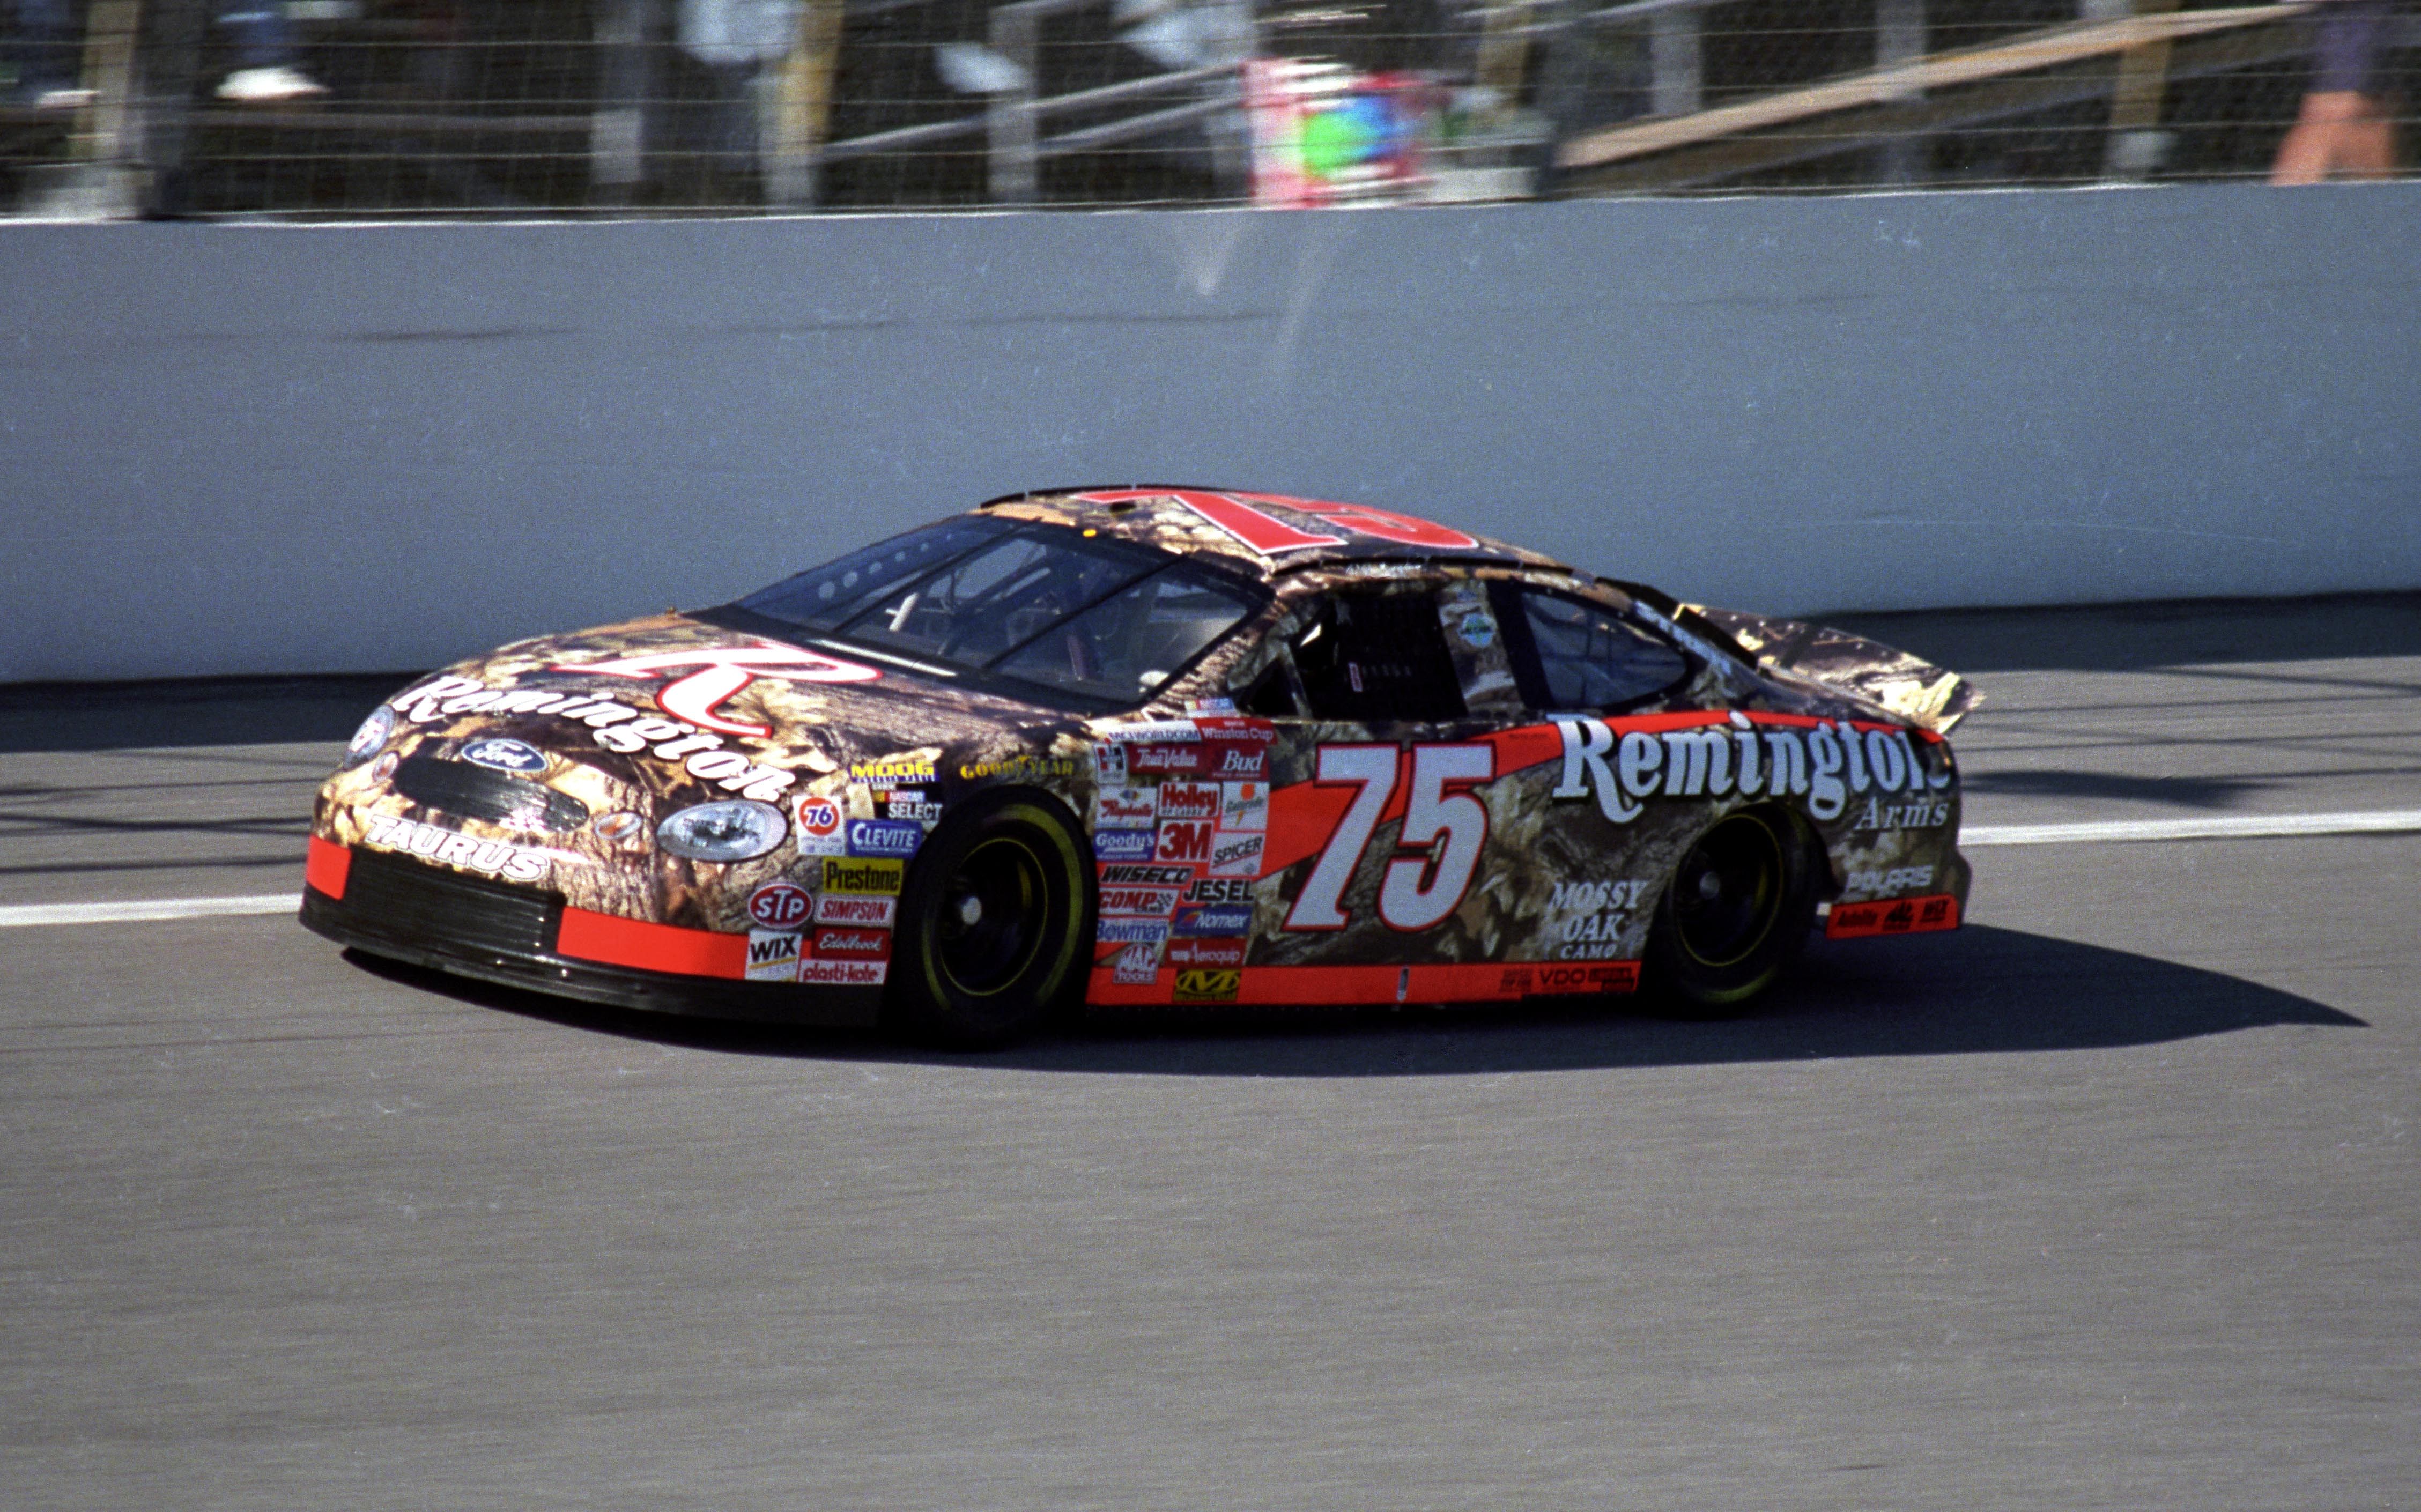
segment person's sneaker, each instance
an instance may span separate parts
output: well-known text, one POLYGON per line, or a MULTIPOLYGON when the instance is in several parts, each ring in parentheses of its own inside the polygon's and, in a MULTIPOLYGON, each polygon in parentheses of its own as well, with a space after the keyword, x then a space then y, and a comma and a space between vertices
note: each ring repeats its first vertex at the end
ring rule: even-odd
POLYGON ((291 103, 325 95, 326 87, 292 68, 278 66, 242 69, 228 74, 214 91, 219 99, 239 104, 255 105, 291 103))

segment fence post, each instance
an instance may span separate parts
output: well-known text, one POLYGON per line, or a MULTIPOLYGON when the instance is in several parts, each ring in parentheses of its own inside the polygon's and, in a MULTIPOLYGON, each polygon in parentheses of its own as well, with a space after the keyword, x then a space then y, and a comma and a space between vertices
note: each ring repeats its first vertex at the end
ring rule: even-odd
MULTIPOLYGON (((1877 68, 1890 68, 1915 62, 1927 54, 1927 24, 1925 0, 1876 0, 1877 68)), ((1920 181, 1926 175, 1926 137, 1916 132, 1893 135, 1883 146, 1881 154, 1881 178, 1885 183, 1905 185, 1920 181)), ((1894 98, 1912 101, 1923 97, 1921 89, 1909 89, 1894 98)))
POLYGON ((990 50, 1022 71, 1016 88, 992 96, 987 109, 989 193, 994 203, 1030 204, 1039 200, 1038 112, 1035 105, 1039 86, 1037 75, 1039 7, 1023 2, 1001 7, 991 13, 989 38, 990 50))
POLYGON ((1700 110, 1703 98, 1702 22, 1700 8, 1695 6, 1656 12, 1648 18, 1651 79, 1651 114, 1659 117, 1689 115, 1700 110))

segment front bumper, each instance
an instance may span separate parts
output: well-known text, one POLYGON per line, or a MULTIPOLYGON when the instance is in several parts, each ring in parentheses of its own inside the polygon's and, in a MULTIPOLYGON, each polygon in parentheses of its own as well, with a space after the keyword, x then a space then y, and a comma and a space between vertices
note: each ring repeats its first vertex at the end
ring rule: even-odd
POLYGON ((828 1027, 871 1027, 881 1020, 882 988, 752 982, 723 975, 726 954, 735 964, 744 955, 745 938, 615 920, 568 908, 556 895, 479 879, 400 855, 345 848, 313 838, 299 922, 320 935, 366 953, 484 981, 614 1006, 692 1016, 828 1027), (685 969, 655 970, 628 963, 633 956, 685 969), (580 949, 624 958, 619 960, 589 959, 580 949))

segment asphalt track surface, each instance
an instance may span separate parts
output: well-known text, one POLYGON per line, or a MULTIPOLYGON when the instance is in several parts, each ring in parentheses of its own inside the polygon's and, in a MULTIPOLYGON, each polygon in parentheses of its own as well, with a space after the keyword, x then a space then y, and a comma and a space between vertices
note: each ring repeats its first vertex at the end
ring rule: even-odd
MULTIPOLYGON (((860 1037, 739 1032, 570 1009, 352 959, 278 916, 0 929, 0 1505, 47 1507, 1410 1508, 2391 1508, 2421 1500, 2421 835, 2404 834, 1979 848, 1972 927, 1950 936, 1814 946, 1797 980, 1746 1021, 1690 1026, 1609 1012, 1096 1020, 1085 1032, 995 1057, 934 1056, 860 1037)), ((1973 825, 2421 808, 2421 599, 1867 619, 1866 629, 1973 671, 1992 700, 1961 733, 1973 825)), ((307 798, 379 681, 10 692, 0 697, 0 904, 260 894, 296 885, 307 798)))

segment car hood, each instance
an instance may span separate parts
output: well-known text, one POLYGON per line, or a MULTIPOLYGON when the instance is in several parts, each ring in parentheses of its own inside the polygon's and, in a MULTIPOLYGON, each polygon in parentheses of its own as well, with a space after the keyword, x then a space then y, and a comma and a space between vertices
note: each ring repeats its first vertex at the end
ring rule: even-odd
POLYGON ((893 664, 727 630, 682 616, 664 615, 612 626, 519 642, 442 670, 392 697, 398 737, 416 730, 418 750, 443 741, 445 756, 459 758, 479 740, 505 740, 600 769, 660 797, 742 796, 772 802, 821 777, 875 772, 929 777, 945 754, 974 753, 1006 742, 1024 744, 1060 725, 1073 738, 1078 716, 961 687, 893 664))
POLYGON ((1847 632, 1804 622, 1695 605, 1681 606, 1724 631, 1766 671, 1804 678, 1853 695, 1935 732, 1945 734, 1983 701, 1983 695, 1966 678, 1889 647, 1847 632))

